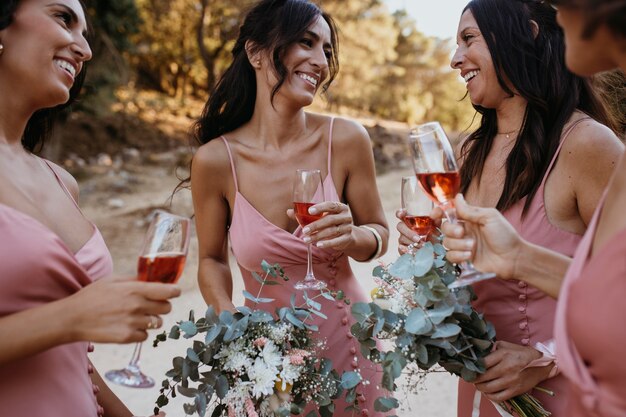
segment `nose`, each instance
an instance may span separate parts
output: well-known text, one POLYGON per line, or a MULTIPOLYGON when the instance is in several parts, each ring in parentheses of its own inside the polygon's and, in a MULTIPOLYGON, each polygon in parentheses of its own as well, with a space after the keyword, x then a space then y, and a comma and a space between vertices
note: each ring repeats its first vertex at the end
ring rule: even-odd
POLYGON ((453 69, 460 69, 460 67, 463 61, 464 57, 464 53, 462 49, 462 47, 458 46, 451 60, 450 65, 453 69))
POLYGON ((318 48, 315 48, 315 51, 311 60, 311 63, 318 68, 322 69, 323 70, 328 68, 328 60, 326 54, 326 53, 322 47, 318 48))
POLYGON ((80 36, 71 46, 71 50, 80 60, 82 62, 88 61, 92 59, 92 51, 87 40, 86 40, 84 36, 80 35, 80 36))

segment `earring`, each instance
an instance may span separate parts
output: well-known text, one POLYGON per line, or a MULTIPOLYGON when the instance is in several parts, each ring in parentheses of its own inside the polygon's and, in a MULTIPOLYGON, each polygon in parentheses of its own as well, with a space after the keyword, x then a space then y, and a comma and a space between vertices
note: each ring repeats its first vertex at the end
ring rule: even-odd
POLYGON ((256 61, 256 66, 259 67, 261 66, 261 61, 262 60, 258 59, 256 61))
POLYGON ((1 42, 0 44, 0 55, 2 55, 4 48, 3 44, 1 42))

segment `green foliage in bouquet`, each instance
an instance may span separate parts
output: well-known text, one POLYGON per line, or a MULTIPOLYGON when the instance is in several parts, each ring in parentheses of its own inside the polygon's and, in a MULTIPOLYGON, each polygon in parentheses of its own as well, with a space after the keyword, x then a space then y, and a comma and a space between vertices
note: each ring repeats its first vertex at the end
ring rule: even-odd
MULTIPOLYGON (((423 370, 429 370, 436 364, 469 382, 485 371, 484 358, 491 352, 496 335, 493 326, 471 307, 471 301, 476 297, 469 286, 451 290, 446 286, 458 277, 458 268, 445 259, 445 250, 441 244, 429 242, 413 253, 403 255, 389 267, 379 266, 372 271, 380 286, 374 296, 376 303, 355 303, 351 309, 356 321, 351 330, 360 343, 362 355, 381 364, 383 371, 381 385, 388 390, 396 391, 395 381, 408 363, 413 363, 423 370), (376 339, 394 339, 394 350, 380 351, 376 345, 376 339)), ((517 412, 520 417, 543 417, 551 415, 531 395, 524 394, 505 402, 503 408, 517 412)))
POLYGON ((245 290, 243 295, 254 304, 255 309, 239 306, 236 312, 223 311, 218 316, 211 306, 204 316, 196 320, 192 310, 187 321, 181 321, 172 327, 168 335, 164 332, 157 336, 153 346, 168 339, 196 338, 183 356, 175 357, 162 385, 155 410, 155 414, 178 393, 193 400, 183 406, 187 415, 195 414, 204 417, 209 409, 213 409, 211 416, 247 417, 286 416, 303 413, 307 405, 314 404, 318 410, 308 412, 307 417, 330 417, 335 409, 334 400, 345 394, 349 407, 357 411, 356 390, 362 379, 356 372, 346 372, 341 375, 333 368, 330 360, 322 358, 324 343, 311 337, 319 329, 308 321, 315 316, 326 320, 317 297, 333 300, 343 299, 349 305, 343 295, 322 291, 310 298, 303 292, 304 305, 296 305, 295 293, 291 298, 291 305, 276 309, 275 315, 255 307, 275 300, 261 297, 261 291, 265 285, 279 285, 288 279, 279 265, 271 265, 264 261, 261 265, 265 276, 254 273, 254 278, 262 285, 256 297, 245 290))

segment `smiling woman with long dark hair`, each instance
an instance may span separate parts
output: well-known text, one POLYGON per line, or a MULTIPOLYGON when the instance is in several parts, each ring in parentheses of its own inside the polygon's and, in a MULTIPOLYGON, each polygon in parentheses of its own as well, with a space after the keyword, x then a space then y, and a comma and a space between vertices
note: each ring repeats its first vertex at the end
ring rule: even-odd
POLYGON ((181 291, 170 285, 134 282, 135 277, 112 277, 112 260, 102 237, 95 225, 85 218, 78 207, 78 189, 76 181, 64 169, 34 154, 49 135, 57 114, 73 101, 81 88, 84 64, 92 58, 86 36, 87 26, 83 8, 79 0, 20 0, 3 2, 0 6, 0 174, 0 379, 0 414, 8 416, 131 416, 131 412, 115 397, 90 364, 87 354, 92 348, 88 342, 128 342, 144 340, 147 336, 146 329, 160 326, 160 316, 172 308, 167 300, 181 291))

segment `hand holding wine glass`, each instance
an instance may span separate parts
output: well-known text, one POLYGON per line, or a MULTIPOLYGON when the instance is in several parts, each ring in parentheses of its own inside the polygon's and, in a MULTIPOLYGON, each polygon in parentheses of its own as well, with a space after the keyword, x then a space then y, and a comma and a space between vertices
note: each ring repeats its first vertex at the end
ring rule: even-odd
MULTIPOLYGON (((313 214, 309 213, 309 208, 324 201, 324 196, 323 183, 320 170, 297 170, 295 178, 293 191, 294 213, 297 220, 302 228, 313 222, 320 219, 324 216, 325 212, 313 214)), ((311 247, 312 243, 308 241, 307 248, 307 272, 303 280, 297 282, 294 287, 300 290, 319 290, 326 287, 326 283, 315 278, 312 267, 312 256, 311 247)))
POLYGON ((417 236, 418 241, 408 245, 409 252, 418 247, 422 242, 426 241, 434 229, 434 224, 433 219, 429 216, 433 208, 433 201, 425 194, 414 175, 402 177, 401 186, 401 203, 404 214, 402 220, 407 227, 417 236))
MULTIPOLYGON (((148 229, 138 261, 138 277, 140 281, 165 283, 172 284, 177 282, 183 271, 189 244, 190 232, 190 219, 168 213, 157 209, 154 214, 148 229)), ((139 388, 148 388, 154 386, 154 379, 142 373, 139 364, 141 352, 141 342, 137 343, 129 364, 123 369, 109 371, 105 375, 111 381, 121 385, 139 388)), ((159 328, 160 324, 158 317, 150 315, 147 329, 159 328)))
MULTIPOLYGON (((418 180, 421 186, 430 198, 442 208, 448 220, 452 223, 458 223, 454 203, 454 198, 460 190, 460 179, 454 154, 450 143, 441 126, 438 122, 431 122, 417 126, 409 132, 409 143, 414 169, 418 180)), ((484 273, 475 269, 470 261, 461 263, 462 272, 458 279, 449 285, 450 288, 456 288, 487 279, 493 278, 497 275, 490 273, 484 273)))

